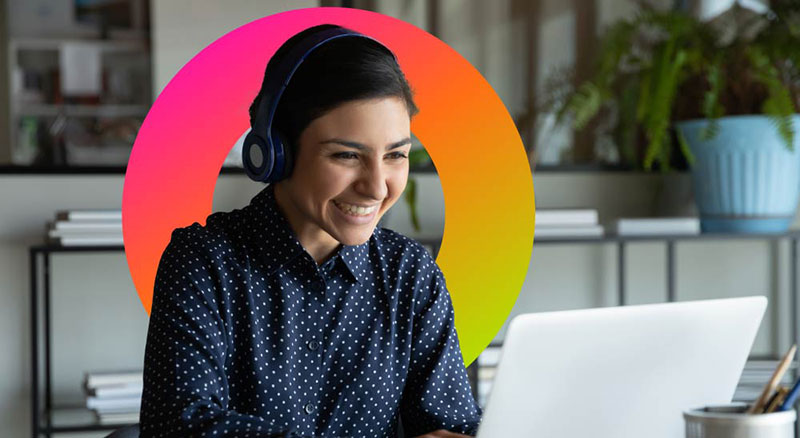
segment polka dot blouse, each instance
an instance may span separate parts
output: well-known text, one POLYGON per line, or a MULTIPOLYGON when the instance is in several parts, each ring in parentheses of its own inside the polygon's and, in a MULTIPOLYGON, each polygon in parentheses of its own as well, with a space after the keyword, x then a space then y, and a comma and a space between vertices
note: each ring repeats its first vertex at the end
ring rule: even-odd
POLYGON ((420 244, 389 229, 376 228, 368 241, 358 246, 341 245, 335 255, 320 267, 302 247, 276 205, 272 187, 267 186, 245 208, 209 215, 206 226, 197 224, 174 230, 158 266, 144 360, 144 386, 140 417, 142 437, 397 437, 398 417, 407 436, 413 437, 439 428, 474 436, 482 413, 472 396, 454 324, 454 313, 444 277, 432 257, 420 244))

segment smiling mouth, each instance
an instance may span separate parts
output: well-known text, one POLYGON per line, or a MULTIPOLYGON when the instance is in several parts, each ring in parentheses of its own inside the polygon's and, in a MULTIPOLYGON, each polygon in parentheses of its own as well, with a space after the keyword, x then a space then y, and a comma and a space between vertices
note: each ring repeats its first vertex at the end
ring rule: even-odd
POLYGON ((342 211, 346 214, 353 216, 368 216, 375 212, 379 205, 375 205, 368 207, 363 207, 334 200, 333 203, 342 211))

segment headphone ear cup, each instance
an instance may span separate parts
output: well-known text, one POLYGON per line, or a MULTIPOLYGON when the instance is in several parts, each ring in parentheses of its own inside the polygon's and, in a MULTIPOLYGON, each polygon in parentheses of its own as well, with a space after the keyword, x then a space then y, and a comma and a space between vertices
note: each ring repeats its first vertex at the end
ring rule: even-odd
POLYGON ((242 150, 242 161, 246 174, 253 180, 261 182, 269 182, 270 177, 274 174, 275 154, 273 150, 257 135, 251 131, 245 138, 242 150))
POLYGON ((272 133, 272 138, 275 143, 276 157, 280 155, 280 161, 276 160, 276 180, 285 179, 291 175, 294 161, 294 156, 293 149, 285 135, 279 131, 275 130, 272 133))

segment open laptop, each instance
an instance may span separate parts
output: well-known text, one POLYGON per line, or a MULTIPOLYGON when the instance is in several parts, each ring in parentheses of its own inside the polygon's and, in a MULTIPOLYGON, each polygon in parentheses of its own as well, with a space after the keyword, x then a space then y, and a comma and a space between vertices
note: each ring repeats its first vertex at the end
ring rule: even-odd
POLYGON ((682 411, 706 405, 730 402, 750 351, 767 304, 766 297, 741 298, 594 309, 519 315, 512 321, 507 332, 499 363, 477 438, 513 437, 673 438, 685 436, 682 411))

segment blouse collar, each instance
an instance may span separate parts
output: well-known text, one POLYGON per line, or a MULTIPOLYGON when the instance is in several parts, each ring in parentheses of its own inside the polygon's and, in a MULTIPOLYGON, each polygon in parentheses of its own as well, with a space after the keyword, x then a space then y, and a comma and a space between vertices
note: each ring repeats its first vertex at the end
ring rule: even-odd
MULTIPOLYGON (((267 267, 267 272, 271 274, 290 261, 305 251, 285 217, 278 207, 274 193, 274 185, 269 185, 260 191, 251 201, 250 207, 254 216, 257 229, 268 230, 265 234, 266 240, 260 243, 259 249, 264 257, 267 267)), ((357 282, 363 283, 365 275, 364 271, 368 265, 369 241, 374 238, 376 231, 374 229, 372 235, 368 241, 358 245, 341 245, 334 256, 340 258, 350 273, 357 282)))

